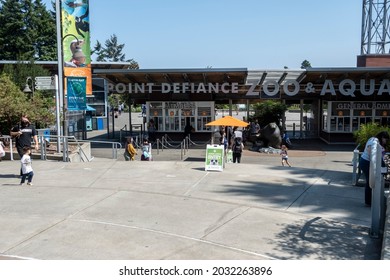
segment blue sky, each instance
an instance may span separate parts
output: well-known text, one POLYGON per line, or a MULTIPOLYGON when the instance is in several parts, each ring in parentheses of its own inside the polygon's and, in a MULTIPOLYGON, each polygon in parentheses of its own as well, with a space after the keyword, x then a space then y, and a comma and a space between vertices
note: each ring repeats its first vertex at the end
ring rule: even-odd
MULTIPOLYGON (((303 60, 307 59, 313 67, 356 67, 356 57, 360 54, 362 9, 362 0, 328 0, 324 1, 314 0, 280 0, 276 1, 264 0, 117 0, 108 1, 90 0, 90 22, 92 45, 98 40, 102 43, 113 34, 117 35, 119 42, 125 44, 126 59, 132 58, 139 63, 140 67, 146 69, 177 68, 202 68, 206 67, 223 68, 245 67, 251 70, 260 69, 281 69, 285 66, 291 69, 299 69, 303 60)), ((50 0, 43 0, 51 9, 50 0)))

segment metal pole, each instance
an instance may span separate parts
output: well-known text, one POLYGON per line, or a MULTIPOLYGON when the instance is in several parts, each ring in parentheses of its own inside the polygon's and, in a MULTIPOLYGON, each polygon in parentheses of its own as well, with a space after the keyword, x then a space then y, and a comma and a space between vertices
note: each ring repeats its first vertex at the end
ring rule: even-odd
POLYGON ((61 135, 61 131, 60 110, 60 99, 59 84, 59 80, 58 75, 54 75, 55 79, 55 87, 56 105, 56 121, 57 139, 57 151, 59 154, 60 150, 60 139, 61 138, 57 137, 61 135))
POLYGON ((381 173, 382 152, 381 147, 377 139, 376 139, 371 147, 370 163, 370 167, 369 184, 372 190, 372 204, 371 209, 372 221, 370 235, 374 238, 379 238, 380 234, 381 226, 381 221, 383 217, 382 211, 382 207, 384 207, 384 190, 383 177, 381 173))
POLYGON ((300 99, 300 137, 298 138, 302 139, 303 137, 303 110, 304 100, 302 99, 300 99))
POLYGON ((63 61, 62 40, 61 17, 61 9, 60 0, 56 0, 56 22, 57 44, 57 49, 58 71, 58 87, 59 95, 60 107, 62 104, 63 118, 63 123, 64 121, 63 130, 63 134, 59 131, 57 131, 57 135, 67 135, 67 127, 66 116, 65 99, 63 81, 64 74, 63 73, 63 61))

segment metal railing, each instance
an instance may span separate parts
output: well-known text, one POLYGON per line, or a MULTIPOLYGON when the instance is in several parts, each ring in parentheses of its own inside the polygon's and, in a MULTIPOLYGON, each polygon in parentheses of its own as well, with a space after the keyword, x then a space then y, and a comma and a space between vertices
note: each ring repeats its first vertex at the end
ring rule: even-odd
POLYGON ((161 140, 157 139, 156 143, 157 147, 156 146, 157 155, 165 149, 180 149, 180 160, 184 160, 189 150, 190 143, 191 141, 189 136, 185 137, 178 145, 175 145, 169 142, 170 139, 172 143, 173 142, 166 133, 165 135, 161 137, 161 140))
MULTIPOLYGON (((388 172, 387 168, 382 169, 382 162, 383 160, 382 149, 377 139, 376 138, 371 146, 370 160, 369 179, 369 184, 372 190, 371 217, 371 221, 370 236, 374 238, 379 238, 385 223, 386 209, 384 190, 384 175, 388 172)), ((358 151, 359 145, 353 150, 353 157, 352 162, 353 166, 352 183, 353 185, 357 185, 361 172, 359 166, 359 160, 362 153, 358 151)))
MULTIPOLYGON (((56 145, 57 147, 56 153, 59 159, 62 154, 62 162, 69 162, 71 154, 75 153, 79 155, 79 161, 91 161, 94 157, 92 156, 92 152, 87 152, 83 146, 84 143, 89 143, 91 149, 92 144, 102 144, 111 146, 111 159, 118 159, 118 151, 122 149, 122 145, 118 142, 100 141, 79 140, 74 136, 63 136, 53 135, 49 136, 42 135, 38 136, 40 158, 43 160, 47 160, 49 156, 53 156, 54 153, 52 153, 47 149, 51 145, 56 145), (70 150, 70 146, 74 144, 76 149, 74 151, 70 150)), ((9 140, 10 160, 14 160, 13 156, 14 146, 14 142, 12 137, 6 135, 0 137, 0 139, 5 139, 9 140)))
POLYGON ((378 139, 375 139, 373 144, 371 147, 370 159, 369 180, 369 184, 372 190, 372 201, 371 212, 372 220, 370 233, 371 237, 375 238, 379 238, 383 228, 384 227, 386 210, 384 191, 384 170, 382 170, 382 160, 383 162, 382 148, 380 144, 378 139))

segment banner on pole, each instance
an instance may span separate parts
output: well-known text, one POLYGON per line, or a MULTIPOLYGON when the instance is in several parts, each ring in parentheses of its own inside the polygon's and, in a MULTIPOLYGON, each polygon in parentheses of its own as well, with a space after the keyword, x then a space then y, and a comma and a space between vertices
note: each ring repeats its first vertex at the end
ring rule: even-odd
POLYGON ((86 77, 87 82, 86 93, 92 94, 91 56, 89 19, 89 0, 61 0, 61 14, 62 40, 64 69, 64 75, 67 76, 86 77))
POLYGON ((86 110, 87 107, 86 102, 86 78, 84 77, 67 77, 67 96, 68 110, 71 111, 75 111, 86 110))

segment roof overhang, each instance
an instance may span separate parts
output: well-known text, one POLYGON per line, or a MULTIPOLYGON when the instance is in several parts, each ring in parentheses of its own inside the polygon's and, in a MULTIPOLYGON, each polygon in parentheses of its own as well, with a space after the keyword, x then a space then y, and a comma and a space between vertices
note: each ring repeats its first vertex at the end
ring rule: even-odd
POLYGON ((157 84, 162 83, 221 83, 227 82, 230 83, 236 82, 244 85, 248 71, 247 68, 207 68, 185 69, 107 69, 109 70, 93 68, 93 74, 97 76, 103 77, 113 83, 121 83, 125 84, 132 83, 137 83, 141 84, 146 83, 153 83, 157 84))

